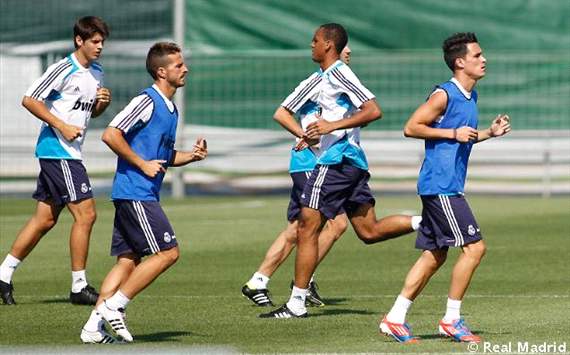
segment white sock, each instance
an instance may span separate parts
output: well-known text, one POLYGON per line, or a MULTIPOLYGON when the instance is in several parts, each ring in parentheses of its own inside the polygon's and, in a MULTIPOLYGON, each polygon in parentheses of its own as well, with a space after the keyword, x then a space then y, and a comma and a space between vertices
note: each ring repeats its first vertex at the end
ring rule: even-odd
POLYGON ((455 300, 448 298, 447 303, 447 308, 446 313, 443 319, 444 323, 451 323, 451 322, 460 318, 460 310, 462 301, 460 300, 455 300))
POLYGON ((266 289, 270 278, 258 272, 255 272, 250 280, 248 281, 247 286, 251 289, 266 289))
POLYGON ((84 269, 79 271, 72 271, 72 283, 71 290, 73 293, 77 293, 81 291, 82 289, 88 285, 86 277, 86 273, 84 269))
POLYGON ((399 295, 396 300, 392 308, 386 317, 387 321, 392 323, 401 324, 405 323, 405 320, 407 312, 411 306, 413 302, 410 300, 400 295, 399 295))
POLYGON ((97 331, 100 327, 100 323, 104 321, 103 320, 102 316, 94 309, 92 311, 88 320, 85 324, 83 328, 84 329, 92 332, 97 331))
POLYGON ((311 278, 309 282, 309 283, 314 282, 314 280, 315 274, 312 274, 311 278))
POLYGON ((288 302, 287 301, 287 306, 294 314, 299 315, 303 314, 307 312, 306 308, 305 303, 306 296, 308 289, 303 289, 293 286, 290 298, 288 302))
POLYGON ((120 308, 126 308, 126 307, 130 301, 130 299, 123 294, 119 289, 113 296, 106 300, 105 301, 106 306, 110 309, 113 310, 117 310, 120 308))
POLYGON ((411 220, 411 224, 414 231, 418 230, 422 221, 422 216, 412 216, 411 220))
POLYGON ((0 280, 7 283, 11 283, 13 273, 21 262, 22 261, 9 254, 8 253, 6 257, 0 266, 0 280))

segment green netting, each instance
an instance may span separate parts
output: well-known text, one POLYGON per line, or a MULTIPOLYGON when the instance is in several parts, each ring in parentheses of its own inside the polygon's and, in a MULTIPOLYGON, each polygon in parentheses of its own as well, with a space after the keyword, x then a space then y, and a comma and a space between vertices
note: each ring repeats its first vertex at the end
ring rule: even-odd
MULTIPOLYGON (((354 53, 352 67, 364 84, 376 94, 384 112, 384 119, 368 129, 400 129, 413 110, 421 103, 434 85, 449 78, 450 74, 441 58, 439 47, 443 38, 453 32, 469 30, 477 32, 488 59, 488 76, 479 84, 481 113, 483 120, 499 112, 510 113, 516 129, 570 129, 570 0, 512 0, 508 1, 482 0, 475 2, 439 0, 359 0, 355 1, 331 0, 325 3, 319 0, 192 0, 186 2, 186 46, 192 51, 190 80, 186 92, 186 119, 189 123, 229 127, 281 129, 271 119, 275 109, 296 84, 317 68, 310 58, 308 48, 314 28, 324 22, 338 21, 346 25, 354 53)), ((173 0, 71 1, 0 0, 0 43, 10 42, 10 46, 0 46, 0 50, 19 44, 31 44, 43 55, 45 65, 66 53, 46 50, 40 43, 71 39, 71 27, 76 18, 90 14, 102 16, 110 25, 112 32, 107 44, 145 40, 151 42, 160 38, 173 38, 173 0)), ((106 72, 106 85, 113 91, 113 103, 101 119, 92 121, 95 126, 104 126, 130 99, 152 82, 144 69, 144 54, 148 48, 139 48, 140 56, 114 49, 105 51, 101 60, 106 72)))
MULTIPOLYGON (((293 55, 283 52, 272 55, 257 55, 195 56, 190 60, 192 72, 187 90, 187 121, 196 124, 251 128, 278 128, 272 119, 272 114, 281 102, 296 85, 316 68, 308 53, 293 55)), ((570 57, 563 53, 487 52, 488 64, 487 77, 482 80, 477 88, 480 94, 479 106, 482 119, 489 119, 497 113, 506 112, 512 116, 514 126, 518 129, 570 129, 570 57)), ((434 85, 450 78, 452 74, 445 65, 438 51, 408 51, 404 52, 354 51, 351 66, 364 84, 377 96, 384 113, 384 120, 370 126, 369 129, 400 129, 413 111, 426 97, 434 85)))

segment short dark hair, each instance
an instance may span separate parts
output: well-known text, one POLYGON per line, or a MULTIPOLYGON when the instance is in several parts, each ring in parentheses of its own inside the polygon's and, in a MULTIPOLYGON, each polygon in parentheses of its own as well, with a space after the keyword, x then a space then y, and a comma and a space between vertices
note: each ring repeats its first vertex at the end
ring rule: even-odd
POLYGON ((101 34, 104 40, 109 36, 109 30, 108 26, 101 18, 94 16, 86 16, 77 20, 75 24, 73 29, 74 35, 74 44, 75 48, 78 48, 75 38, 78 36, 83 40, 87 40, 91 38, 97 33, 101 34))
POLYGON ((467 44, 472 43, 478 43, 475 33, 469 32, 463 32, 459 33, 456 33, 446 39, 443 43, 442 47, 445 61, 447 65, 451 71, 455 71, 455 60, 458 58, 464 57, 467 52, 467 44))
POLYGON ((328 23, 320 26, 319 28, 324 30, 324 36, 325 40, 333 40, 337 54, 340 54, 346 45, 348 41, 348 35, 346 31, 342 25, 335 23, 328 23))
POLYGON ((156 42, 150 49, 147 55, 146 62, 146 67, 147 71, 153 79, 157 80, 157 71, 159 67, 164 67, 166 64, 165 57, 170 54, 175 54, 181 52, 180 47, 176 43, 170 42, 156 42))

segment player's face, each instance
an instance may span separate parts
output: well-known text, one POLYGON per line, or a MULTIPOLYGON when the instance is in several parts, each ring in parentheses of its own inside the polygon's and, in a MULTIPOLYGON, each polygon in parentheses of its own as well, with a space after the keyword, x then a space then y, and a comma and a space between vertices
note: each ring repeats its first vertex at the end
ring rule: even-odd
POLYGON ((351 55, 351 50, 347 44, 342 51, 340 55, 340 59, 346 64, 348 65, 350 63, 351 55))
POLYGON ((99 33, 95 33, 91 38, 84 40, 77 36, 76 41, 79 46, 78 49, 89 62, 96 60, 100 57, 103 49, 105 40, 103 36, 99 33))
POLYGON ((486 59, 483 55, 482 50, 478 43, 468 43, 467 46, 467 52, 464 59, 462 57, 464 71, 468 76, 473 78, 477 80, 484 77, 486 72, 486 59))
POLYGON ((312 53, 312 61, 319 63, 324 60, 326 52, 326 46, 327 42, 324 38, 324 32, 321 28, 315 32, 311 43, 312 53))
POLYGON ((169 63, 165 68, 164 66, 166 81, 171 85, 176 88, 181 87, 185 85, 185 78, 189 70, 185 64, 181 53, 177 53, 168 55, 169 63))

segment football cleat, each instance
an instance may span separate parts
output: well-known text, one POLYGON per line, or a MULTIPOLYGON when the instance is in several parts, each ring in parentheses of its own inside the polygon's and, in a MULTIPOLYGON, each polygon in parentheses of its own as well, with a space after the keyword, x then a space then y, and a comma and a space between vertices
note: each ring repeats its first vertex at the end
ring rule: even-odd
POLYGON ((313 281, 309 283, 309 286, 306 297, 306 305, 316 307, 321 307, 325 306, 325 304, 323 300, 317 291, 318 289, 317 283, 313 281))
POLYGON ((443 320, 440 320, 439 325, 439 333, 444 336, 449 337, 458 342, 475 342, 477 343, 481 341, 480 337, 472 333, 465 323, 464 319, 460 318, 449 323, 444 323, 443 320))
POLYGON ((123 342, 114 337, 106 331, 104 326, 103 321, 101 321, 97 331, 88 331, 83 328, 80 337, 83 343, 88 344, 119 344, 123 342))
POLYGON ((265 306, 274 306, 274 305, 271 299, 270 293, 268 289, 251 289, 247 284, 242 287, 242 292, 243 296, 251 300, 255 305, 264 307, 265 306))
POLYGON ((131 334, 127 328, 125 321, 125 313, 123 309, 113 310, 107 307, 105 300, 95 309, 100 313, 103 318, 111 327, 115 333, 121 337, 127 342, 132 342, 133 338, 131 334))
MULTIPOLYGON (((305 303, 306 306, 317 307, 321 307, 325 306, 325 304, 323 300, 317 291, 318 287, 315 281, 310 281, 306 296, 305 303)), ((294 281, 291 281, 290 286, 291 291, 294 285, 294 281)))
POLYGON ((96 290, 91 286, 87 284, 81 291, 76 293, 70 291, 69 299, 72 304, 79 305, 95 305, 99 296, 96 290))
POLYGON ((267 313, 260 314, 258 317, 261 318, 284 318, 282 319, 289 318, 304 318, 308 317, 308 313, 306 312, 300 315, 297 315, 290 310, 285 303, 284 305, 279 308, 267 313))
POLYGON ((13 297, 13 284, 0 281, 0 297, 2 298, 3 304, 8 305, 16 305, 16 303, 13 297))
POLYGON ((385 316, 380 323, 379 328, 380 332, 395 339, 397 341, 401 343, 415 343, 420 342, 418 338, 413 336, 410 325, 407 323, 393 323, 387 321, 385 316))

